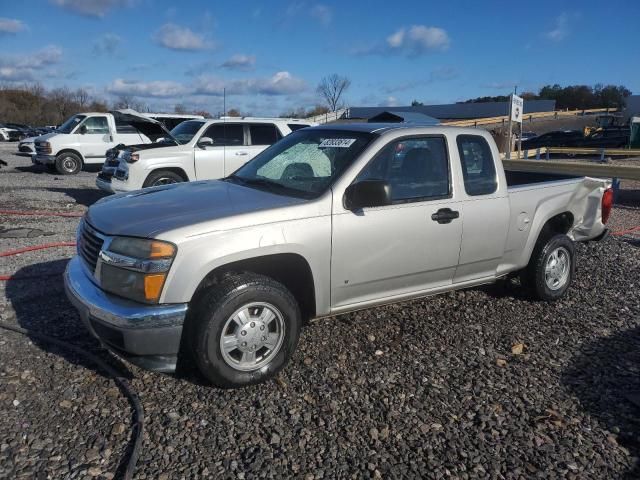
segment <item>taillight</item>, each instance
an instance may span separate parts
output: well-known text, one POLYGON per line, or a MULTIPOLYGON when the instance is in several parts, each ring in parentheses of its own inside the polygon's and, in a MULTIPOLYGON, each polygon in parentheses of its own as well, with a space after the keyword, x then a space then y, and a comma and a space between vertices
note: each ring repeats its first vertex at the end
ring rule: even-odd
POLYGON ((602 198, 601 207, 601 213, 602 223, 606 224, 608 220, 613 206, 614 200, 614 193, 612 187, 605 190, 602 198))

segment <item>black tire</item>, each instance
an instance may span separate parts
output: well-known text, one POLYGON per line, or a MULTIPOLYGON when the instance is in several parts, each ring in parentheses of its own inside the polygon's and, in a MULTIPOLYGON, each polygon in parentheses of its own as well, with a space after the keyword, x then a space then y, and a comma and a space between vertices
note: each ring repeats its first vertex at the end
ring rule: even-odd
POLYGON ((575 243, 565 234, 545 234, 543 231, 534 249, 528 265, 521 273, 521 281, 524 287, 528 289, 534 298, 549 302, 557 300, 563 296, 571 284, 575 271, 575 243), (555 262, 550 258, 554 253, 559 260, 555 262), (554 273, 548 275, 547 267, 552 269, 554 273), (564 258, 569 262, 565 268, 564 258), (552 268, 555 263, 557 270, 552 268))
MULTIPOLYGON (((240 273, 227 275, 218 283, 211 287, 195 301, 187 330, 189 350, 199 370, 212 383, 223 388, 237 388, 265 381, 275 376, 286 364, 296 348, 300 332, 301 316, 298 304, 292 294, 280 283, 266 276, 250 273, 240 273), (231 364, 233 360, 226 360, 221 347, 221 338, 223 334, 240 339, 247 338, 256 338, 250 330, 248 336, 241 337, 241 328, 231 321, 235 313, 257 303, 262 303, 274 307, 281 315, 279 320, 284 325, 279 348, 274 348, 270 354, 264 354, 263 360, 268 362, 253 370, 243 370, 231 364), (230 326, 239 329, 229 335, 230 326)), ((260 318, 256 316, 249 319, 244 325, 247 329, 255 324, 250 320, 260 318)), ((244 352, 240 351, 240 341, 233 353, 244 357, 244 352)), ((254 314, 261 312, 258 306, 254 314)), ((257 331, 258 325, 254 330, 259 335, 263 335, 257 331)), ((253 354, 258 355, 262 347, 253 354)))
POLYGON ((82 170, 83 164, 82 160, 80 156, 72 152, 63 152, 56 157, 55 166, 57 172, 62 175, 73 175, 78 174, 82 170))
POLYGON ((166 170, 157 170, 150 173, 143 184, 143 188, 145 188, 176 183, 180 183, 184 181, 183 177, 176 173, 172 171, 166 170))

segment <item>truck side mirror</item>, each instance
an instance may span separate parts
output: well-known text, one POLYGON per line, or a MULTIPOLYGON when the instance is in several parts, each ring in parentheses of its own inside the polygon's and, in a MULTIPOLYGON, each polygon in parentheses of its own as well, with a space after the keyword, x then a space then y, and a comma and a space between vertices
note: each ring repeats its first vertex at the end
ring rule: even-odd
POLYGON ((374 207, 383 206, 391 204, 391 188, 388 182, 383 180, 365 180, 350 185, 346 190, 344 195, 343 202, 345 208, 352 211, 361 209, 367 207, 374 207))
POLYGON ((79 133, 83 135, 87 133, 87 129, 86 125, 81 125, 79 129, 79 133))
POLYGON ((198 141, 197 145, 201 148, 204 148, 208 146, 213 146, 214 144, 214 142, 212 138, 208 137, 201 137, 198 141))

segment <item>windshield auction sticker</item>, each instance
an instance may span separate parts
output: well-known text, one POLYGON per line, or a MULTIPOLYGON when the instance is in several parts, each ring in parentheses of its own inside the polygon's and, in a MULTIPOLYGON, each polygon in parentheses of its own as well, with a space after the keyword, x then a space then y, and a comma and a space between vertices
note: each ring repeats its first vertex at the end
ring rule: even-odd
POLYGON ((319 149, 324 147, 329 148, 349 148, 357 139, 339 138, 331 138, 329 139, 324 139, 319 145, 319 149))

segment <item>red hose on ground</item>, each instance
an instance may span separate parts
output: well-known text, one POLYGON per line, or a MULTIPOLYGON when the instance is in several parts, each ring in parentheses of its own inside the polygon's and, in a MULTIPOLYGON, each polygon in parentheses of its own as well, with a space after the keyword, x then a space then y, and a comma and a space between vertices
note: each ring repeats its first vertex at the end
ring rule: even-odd
POLYGON ((82 217, 85 213, 75 212, 58 212, 38 211, 34 210, 34 211, 5 210, 0 210, 0 214, 7 215, 32 216, 48 216, 71 217, 82 217))
POLYGON ((19 249, 0 252, 0 257, 15 255, 27 252, 57 247, 72 247, 76 246, 76 242, 57 242, 55 243, 50 243, 36 246, 26 247, 19 249))
POLYGON ((640 232, 640 226, 637 226, 629 229, 620 231, 612 232, 612 235, 617 236, 621 236, 627 234, 636 232, 640 232))
MULTIPOLYGON (((19 249, 2 252, 0 252, 0 257, 10 256, 28 252, 57 247, 72 247, 76 246, 76 242, 55 242, 57 243, 52 243, 35 246, 27 247, 19 249)), ((0 275, 0 281, 19 280, 35 279, 46 276, 51 276, 60 274, 61 272, 55 273, 45 273, 38 275, 22 275, 18 276, 10 275, 0 275)))

